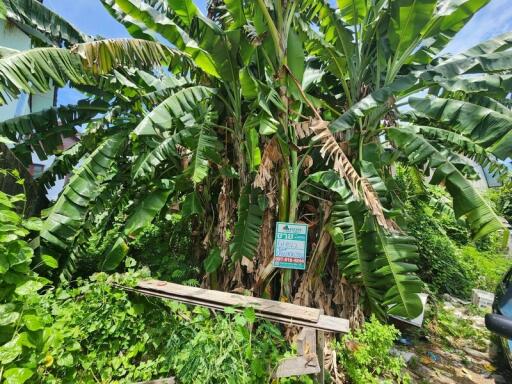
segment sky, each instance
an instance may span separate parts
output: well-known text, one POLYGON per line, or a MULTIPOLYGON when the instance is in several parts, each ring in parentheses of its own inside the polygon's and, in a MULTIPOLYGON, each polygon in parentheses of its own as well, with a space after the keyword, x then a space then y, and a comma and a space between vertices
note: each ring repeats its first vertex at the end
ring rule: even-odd
MULTIPOLYGON (((111 17, 98 0, 44 0, 44 4, 58 13, 76 26, 82 31, 88 34, 114 38, 125 37, 129 36, 124 27, 111 17)), ((450 45, 448 50, 451 52, 459 52, 470 47, 475 44, 508 31, 512 31, 512 11, 511 0, 491 0, 489 4, 480 10, 473 18, 459 33, 455 39, 450 45)), ((195 2, 204 13, 206 5, 206 0, 196 0, 195 2)), ((331 0, 331 4, 336 1, 331 0)))

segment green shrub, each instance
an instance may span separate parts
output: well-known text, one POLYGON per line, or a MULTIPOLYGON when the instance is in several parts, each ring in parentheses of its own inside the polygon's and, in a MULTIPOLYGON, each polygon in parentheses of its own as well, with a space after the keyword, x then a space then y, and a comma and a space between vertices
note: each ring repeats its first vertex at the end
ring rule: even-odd
POLYGON ((201 278, 200 270, 197 261, 190 257, 193 253, 191 230, 189 220, 185 220, 178 214, 168 214, 164 219, 156 221, 155 223, 143 228, 131 243, 131 247, 129 255, 136 260, 139 265, 146 266, 151 270, 152 276, 166 281, 170 281, 186 285, 198 285, 201 278))
POLYGON ((409 234, 416 238, 419 251, 419 274, 423 281, 429 284, 436 293, 446 293, 463 298, 469 298, 472 289, 477 285, 477 275, 474 270, 474 265, 464 258, 457 246, 448 236, 439 222, 433 215, 429 207, 418 201, 415 205, 409 204, 409 216, 407 221, 409 234))
MULTIPOLYGON (((408 173, 406 169, 400 168, 398 180, 400 184, 399 194, 406 207, 407 216, 403 218, 402 226, 411 235, 416 238, 419 251, 419 275, 430 287, 436 293, 446 293, 466 299, 470 297, 472 288, 478 288, 493 291, 505 272, 512 263, 502 253, 503 238, 501 233, 493 233, 475 242, 471 238, 470 234, 464 222, 455 218, 445 191, 438 187, 428 186, 420 189, 408 173)), ((492 190, 489 194, 497 207, 507 205, 503 202, 509 199, 505 187, 499 190, 492 190)))
POLYGON ((512 181, 509 181, 502 186, 502 187, 489 190, 488 195, 491 200, 494 204, 499 214, 501 214, 512 226, 512 181))
MULTIPOLYGON (((248 329, 255 320, 254 311, 248 310, 241 314, 213 315, 209 310, 198 307, 190 309, 183 305, 172 301, 150 300, 136 296, 130 297, 127 293, 112 287, 111 278, 104 274, 96 274, 88 281, 81 281, 77 288, 57 290, 56 297, 62 297, 61 301, 54 302, 51 306, 57 324, 62 323, 76 332, 73 342, 79 346, 67 359, 74 364, 67 366, 59 366, 59 360, 45 371, 47 382, 87 382, 116 380, 125 383, 148 380, 152 378, 175 376, 180 382, 193 383, 215 383, 222 382, 245 383, 257 383, 266 380, 280 353, 278 348, 286 345, 278 330, 266 322, 248 329)), ((53 354, 62 355, 57 349, 53 354)))
MULTIPOLYGON (((152 277, 185 285, 198 285, 201 278, 201 269, 197 261, 190 257, 193 252, 191 238, 191 230, 189 220, 182 219, 180 214, 168 214, 164 217, 157 219, 154 223, 141 228, 136 235, 130 238, 128 256, 135 260, 140 267, 149 267, 152 277)), ((112 228, 105 232, 93 230, 86 243, 86 249, 77 264, 77 275, 85 278, 102 269, 101 264, 104 260, 104 254, 107 249, 112 246, 122 229, 122 225, 118 223, 112 228)), ((117 269, 118 273, 124 271, 122 262, 117 269)))
MULTIPOLYGON (((90 280, 78 280, 76 287, 61 287, 42 294, 33 293, 24 303, 23 320, 26 324, 0 347, 0 354, 7 383, 71 383, 94 383, 99 382, 130 383, 158 378, 174 376, 181 382, 192 383, 259 383, 267 380, 287 344, 277 328, 266 322, 256 324, 254 311, 249 309, 240 314, 228 310, 228 315, 215 315, 209 310, 197 307, 192 309, 175 302, 143 298, 115 288, 111 283, 119 281, 119 276, 101 273, 91 276, 90 280), (8 375, 14 372, 22 372, 26 380, 8 381, 8 375)), ((137 280, 141 274, 123 275, 123 279, 137 280)))
POLYGON ((343 337, 341 342, 335 342, 334 347, 339 357, 341 365, 351 383, 358 384, 397 383, 410 383, 410 377, 403 372, 406 365, 402 358, 391 355, 391 349, 400 332, 392 326, 380 323, 373 315, 371 320, 364 325, 364 328, 354 331, 343 337))
MULTIPOLYGON (((59 341, 52 338, 51 328, 52 318, 51 314, 43 307, 38 293, 49 281, 37 275, 32 269, 34 254, 33 250, 28 241, 32 238, 31 232, 40 230, 41 223, 39 219, 25 219, 17 213, 18 208, 26 203, 23 195, 10 196, 0 191, 0 381, 9 384, 23 383, 36 375, 36 370, 40 362, 44 361, 45 351, 45 346, 59 341)), ((56 268, 56 260, 44 254, 40 262, 56 268)), ((23 184, 23 180, 19 179, 16 172, 8 172, 11 176, 15 178, 19 184, 23 184)))
POLYGON ((486 252, 478 250, 476 247, 468 245, 460 249, 460 257, 468 262, 471 266, 475 276, 474 288, 477 288, 493 292, 505 274, 512 265, 512 260, 503 254, 498 252, 486 252))

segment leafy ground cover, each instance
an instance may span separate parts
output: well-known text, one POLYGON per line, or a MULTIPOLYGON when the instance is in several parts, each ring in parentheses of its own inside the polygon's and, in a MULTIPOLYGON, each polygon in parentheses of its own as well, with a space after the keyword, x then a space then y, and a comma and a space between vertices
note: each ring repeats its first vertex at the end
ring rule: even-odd
POLYGON ((377 384, 380 383, 410 383, 411 380, 405 369, 406 365, 404 361, 401 357, 391 353, 394 343, 400 334, 398 330, 392 326, 386 325, 381 323, 373 316, 369 322, 365 323, 364 327, 349 334, 343 337, 340 342, 335 343, 335 350, 339 355, 339 362, 350 382, 357 383, 377 384))
POLYGON ((129 383, 173 376, 183 383, 258 383, 267 381, 277 361, 288 347, 279 329, 268 323, 255 323, 254 311, 248 310, 241 314, 215 314, 203 308, 190 308, 172 301, 151 300, 131 295, 112 286, 112 283, 143 277, 141 274, 109 275, 99 273, 86 280, 79 280, 71 287, 51 288, 39 294, 34 288, 26 293, 27 285, 22 285, 23 305, 17 308, 8 303, 2 306, 2 335, 0 351, 1 374, 6 383, 98 383, 129 383))

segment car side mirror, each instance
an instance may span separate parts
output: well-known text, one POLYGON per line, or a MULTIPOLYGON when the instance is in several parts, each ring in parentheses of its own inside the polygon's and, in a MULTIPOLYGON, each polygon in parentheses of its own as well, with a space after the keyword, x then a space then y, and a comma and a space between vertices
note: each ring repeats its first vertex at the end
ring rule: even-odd
POLYGON ((485 319, 485 324, 488 330, 500 336, 510 339, 512 339, 512 319, 498 314, 486 314, 485 319))

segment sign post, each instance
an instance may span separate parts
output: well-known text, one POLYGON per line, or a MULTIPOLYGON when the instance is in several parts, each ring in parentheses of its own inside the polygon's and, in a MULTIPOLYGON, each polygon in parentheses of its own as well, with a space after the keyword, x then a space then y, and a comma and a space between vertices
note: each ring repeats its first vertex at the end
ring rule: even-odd
POLYGON ((306 264, 307 239, 308 231, 308 226, 305 224, 301 224, 277 222, 276 225, 276 229, 274 247, 274 255, 273 266, 279 268, 305 270, 306 264))

